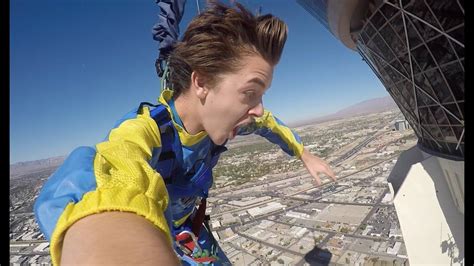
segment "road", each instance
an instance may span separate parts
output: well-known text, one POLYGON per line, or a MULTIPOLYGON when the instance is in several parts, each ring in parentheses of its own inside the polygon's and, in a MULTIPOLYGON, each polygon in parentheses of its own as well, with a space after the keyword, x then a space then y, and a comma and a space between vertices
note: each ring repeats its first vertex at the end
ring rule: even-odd
POLYGON ((358 152, 369 143, 381 134, 382 134, 383 127, 381 127, 381 128, 368 137, 356 146, 342 155, 329 163, 332 165, 338 166, 344 161, 348 159, 352 156, 358 152))

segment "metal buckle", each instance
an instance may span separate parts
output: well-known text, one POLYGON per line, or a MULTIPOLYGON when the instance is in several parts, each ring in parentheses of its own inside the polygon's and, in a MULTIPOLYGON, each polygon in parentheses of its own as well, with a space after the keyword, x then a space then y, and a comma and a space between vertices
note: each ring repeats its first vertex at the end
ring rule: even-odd
POLYGON ((181 240, 176 240, 176 244, 185 254, 190 256, 192 257, 193 252, 194 254, 194 250, 191 250, 185 246, 180 243, 180 242, 188 239, 189 237, 189 235, 194 243, 194 247, 198 249, 201 253, 202 251, 201 247, 200 247, 197 239, 193 232, 185 230, 183 231, 176 235, 176 238, 179 238, 181 235, 186 234, 188 235, 188 238, 185 238, 180 241, 181 240))

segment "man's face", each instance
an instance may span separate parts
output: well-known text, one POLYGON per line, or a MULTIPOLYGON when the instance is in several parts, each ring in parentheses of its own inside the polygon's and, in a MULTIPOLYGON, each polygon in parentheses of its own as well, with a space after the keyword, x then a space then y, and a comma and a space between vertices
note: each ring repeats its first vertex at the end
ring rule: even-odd
POLYGON ((256 54, 251 56, 246 56, 241 59, 241 69, 235 72, 220 75, 216 86, 207 91, 207 95, 204 101, 201 116, 202 126, 214 143, 220 145, 224 143, 227 139, 232 139, 235 135, 239 126, 252 122, 254 118, 262 116, 264 111, 263 107, 262 98, 263 94, 270 86, 272 79, 273 71, 273 67, 261 57, 256 54))

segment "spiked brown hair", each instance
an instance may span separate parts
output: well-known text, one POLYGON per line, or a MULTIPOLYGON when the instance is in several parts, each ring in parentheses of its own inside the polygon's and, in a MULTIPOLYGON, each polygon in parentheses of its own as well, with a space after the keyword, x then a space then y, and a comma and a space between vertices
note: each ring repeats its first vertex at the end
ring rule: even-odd
POLYGON ((211 86, 217 83, 219 75, 237 70, 241 67, 240 60, 244 55, 259 55, 270 64, 274 66, 279 62, 286 40, 288 30, 286 24, 278 18, 270 14, 259 16, 255 16, 240 4, 236 3, 236 7, 229 7, 217 2, 213 2, 208 9, 193 19, 188 26, 181 41, 176 44, 169 57, 170 81, 175 97, 190 87, 191 73, 195 71, 204 76, 211 86))

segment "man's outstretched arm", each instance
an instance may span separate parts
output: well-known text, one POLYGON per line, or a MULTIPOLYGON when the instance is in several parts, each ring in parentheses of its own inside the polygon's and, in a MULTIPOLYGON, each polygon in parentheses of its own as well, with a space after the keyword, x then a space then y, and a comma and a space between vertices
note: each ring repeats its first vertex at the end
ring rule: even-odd
MULTIPOLYGON (((161 147, 160 132, 148 109, 144 108, 142 112, 124 120, 111 130, 106 140, 98 144, 94 148, 80 149, 72 153, 54 175, 48 179, 35 203, 35 215, 42 231, 50 242, 50 251, 53 265, 60 265, 61 261, 81 264, 99 255, 105 258, 112 255, 111 260, 122 260, 121 254, 131 256, 143 248, 147 251, 159 246, 160 235, 165 236, 170 250, 173 242, 168 223, 164 214, 168 206, 169 198, 162 176, 149 163, 160 155, 161 147), (62 260, 63 251, 68 259, 62 260), (65 240, 66 231, 69 235, 69 240, 65 240), (142 230, 136 232, 135 225, 142 230), (145 219, 149 224, 139 222, 145 219), (65 242, 69 247, 63 250, 65 242), (117 255, 113 252, 124 252, 117 255)), ((161 253, 161 248, 146 256, 161 253)))
POLYGON ((285 125, 282 121, 277 118, 269 111, 265 110, 263 116, 256 119, 255 122, 242 128, 238 132, 238 134, 243 135, 253 133, 257 134, 278 145, 288 154, 291 156, 295 156, 301 160, 308 171, 315 179, 317 186, 321 184, 319 173, 323 173, 329 176, 331 179, 336 180, 336 177, 330 166, 322 159, 312 154, 306 149, 305 149, 301 139, 296 132, 285 125))

